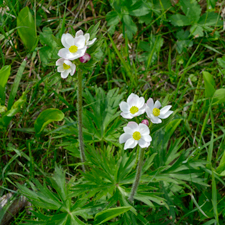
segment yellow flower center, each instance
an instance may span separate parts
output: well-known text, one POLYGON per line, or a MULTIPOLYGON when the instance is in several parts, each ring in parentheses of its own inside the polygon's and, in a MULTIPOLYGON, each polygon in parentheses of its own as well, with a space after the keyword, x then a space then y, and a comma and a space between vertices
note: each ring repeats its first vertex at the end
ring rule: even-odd
POLYGON ((76 53, 78 51, 78 47, 74 45, 72 45, 71 47, 70 45, 69 51, 72 53, 76 53))
POLYGON ((133 133, 133 139, 138 141, 139 139, 140 141, 141 136, 140 132, 136 131, 133 133))
POLYGON ((70 65, 68 65, 64 63, 63 62, 63 66, 64 70, 68 70, 70 67, 70 65))
POLYGON ((160 115, 160 110, 158 108, 154 108, 153 111, 153 115, 157 117, 158 116, 160 115))
POLYGON ((139 111, 138 107, 134 106, 133 106, 130 108, 130 112, 133 114, 137 113, 139 111))

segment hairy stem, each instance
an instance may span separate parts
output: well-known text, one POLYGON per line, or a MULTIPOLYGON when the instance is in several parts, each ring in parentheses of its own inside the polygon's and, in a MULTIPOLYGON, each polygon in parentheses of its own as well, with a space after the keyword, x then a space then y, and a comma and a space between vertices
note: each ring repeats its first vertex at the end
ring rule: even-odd
POLYGON ((129 199, 128 199, 132 204, 134 197, 134 196, 137 190, 139 183, 139 182, 141 175, 142 168, 143 164, 144 154, 144 150, 142 147, 140 150, 139 160, 136 174, 135 180, 133 184, 129 199))
MULTIPOLYGON (((78 72, 78 94, 77 92, 78 98, 78 133, 79 145, 81 161, 83 163, 85 162, 85 158, 84 145, 83 139, 82 126, 82 72, 80 69, 78 72)), ((83 172, 85 172, 85 168, 84 164, 82 164, 82 168, 83 172)))

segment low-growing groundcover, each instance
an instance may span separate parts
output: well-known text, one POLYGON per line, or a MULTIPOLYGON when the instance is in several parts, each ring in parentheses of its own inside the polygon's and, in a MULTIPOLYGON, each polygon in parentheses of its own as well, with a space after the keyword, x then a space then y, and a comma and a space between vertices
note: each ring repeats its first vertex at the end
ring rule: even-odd
POLYGON ((0 38, 1 42, 0 85, 0 224, 34 224, 57 225, 105 224, 132 225, 163 224, 198 225, 225 224, 224 178, 225 174, 225 58, 224 54, 225 46, 224 30, 225 16, 225 1, 205 0, 144 0, 40 1, 30 1, 6 0, 0 2, 0 38), (25 204, 16 204, 23 198, 25 204))

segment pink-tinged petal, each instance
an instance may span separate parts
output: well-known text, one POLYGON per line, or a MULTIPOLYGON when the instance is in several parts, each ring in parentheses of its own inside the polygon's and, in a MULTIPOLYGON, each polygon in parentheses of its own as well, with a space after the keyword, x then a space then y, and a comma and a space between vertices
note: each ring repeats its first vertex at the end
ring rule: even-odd
POLYGON ((92 41, 88 41, 88 44, 87 45, 89 46, 93 44, 97 39, 98 38, 94 38, 92 41))
POLYGON ((135 122, 129 122, 127 125, 127 127, 131 128, 133 131, 136 130, 138 130, 139 127, 137 123, 135 122))
POLYGON ((76 32, 75 37, 77 37, 83 35, 83 31, 81 30, 80 30, 76 32))
POLYGON ((129 139, 131 138, 131 135, 126 133, 123 133, 119 138, 119 142, 120 144, 124 143, 129 139))
POLYGON ((83 48, 85 45, 85 37, 83 36, 77 36, 79 37, 75 37, 74 42, 74 46, 75 44, 78 48, 79 49, 83 48))
POLYGON ((123 112, 120 114, 123 118, 128 119, 132 119, 133 118, 130 113, 125 113, 123 112))
POLYGON ((174 111, 169 111, 164 114, 161 114, 160 112, 160 115, 158 117, 162 119, 165 119, 169 117, 173 112, 174 111))
POLYGON ((160 108, 161 107, 161 103, 157 100, 155 103, 154 109, 155 108, 160 108))
POLYGON ((144 135, 140 138, 142 138, 147 142, 151 142, 152 140, 151 136, 149 135, 144 135))
POLYGON ((69 73, 69 72, 70 71, 66 70, 65 71, 61 73, 61 77, 64 79, 68 77, 69 73))
POLYGON ((64 61, 64 59, 62 58, 58 59, 56 62, 56 66, 63 65, 64 61))
POLYGON ((90 38, 90 34, 88 33, 87 32, 84 36, 86 41, 87 44, 90 38))
POLYGON ((151 111, 151 113, 154 107, 154 102, 152 98, 149 98, 147 102, 147 105, 150 109, 151 111))
POLYGON ((144 125, 149 126, 149 121, 146 119, 144 119, 144 121, 143 119, 141 123, 146 124, 144 125))
POLYGON ((145 140, 141 138, 138 142, 139 146, 142 148, 147 148, 150 144, 150 143, 145 141, 145 140))
POLYGON ((162 122, 162 120, 157 117, 153 116, 150 118, 152 123, 158 124, 162 122))
POLYGON ((76 70, 76 66, 77 65, 73 64, 71 66, 71 73, 70 71, 71 76, 73 76, 76 70))
POLYGON ((160 110, 160 115, 163 114, 167 113, 172 106, 170 105, 168 105, 166 106, 161 109, 160 110))
POLYGON ((90 61, 91 57, 88 53, 86 53, 81 57, 79 59, 81 63, 88 63, 86 62, 90 61))
POLYGON ((136 94, 131 93, 128 98, 127 101, 128 105, 131 106, 136 106, 137 103, 139 98, 136 94))
POLYGON ((140 97, 138 101, 136 106, 139 108, 142 108, 145 104, 145 99, 142 97, 140 97))
POLYGON ((134 148, 137 144, 139 142, 136 141, 132 138, 129 139, 125 142, 124 149, 125 150, 129 148, 134 148))
POLYGON ((72 35, 68 33, 64 34, 63 34, 61 38, 62 45, 66 48, 68 49, 72 44, 73 46, 73 43, 74 39, 72 35))
POLYGON ((68 49, 64 48, 62 49, 60 49, 58 53, 58 57, 59 56, 65 59, 74 60, 70 58, 74 57, 73 56, 71 52, 70 54, 70 51, 68 49))
POLYGON ((128 128, 127 126, 123 128, 124 132, 127 133, 132 136, 133 135, 133 131, 129 126, 128 128))
POLYGON ((139 126, 139 130, 141 134, 142 135, 146 135, 150 134, 150 130, 149 130, 148 126, 144 125, 146 124, 140 123, 139 126))
POLYGON ((57 67, 57 72, 61 72, 65 71, 65 70, 62 65, 61 65, 57 67))
POLYGON ((126 112, 124 113, 129 113, 129 107, 127 103, 123 101, 119 104, 119 106, 121 111, 126 112))

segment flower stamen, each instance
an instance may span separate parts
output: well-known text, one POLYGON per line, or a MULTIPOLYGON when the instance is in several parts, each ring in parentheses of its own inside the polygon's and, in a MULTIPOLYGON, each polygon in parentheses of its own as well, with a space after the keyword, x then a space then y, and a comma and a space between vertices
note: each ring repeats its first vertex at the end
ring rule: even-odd
POLYGON ((69 51, 72 53, 76 53, 78 51, 78 47, 76 45, 72 45, 71 47, 70 45, 69 51))
POLYGON ((68 70, 70 67, 70 65, 68 65, 64 63, 63 62, 63 66, 64 70, 68 70))
POLYGON ((134 114, 138 112, 139 111, 138 107, 134 106, 133 105, 130 109, 130 113, 134 114))
POLYGON ((135 131, 132 136, 133 136, 133 139, 138 141, 139 139, 140 141, 141 136, 140 132, 136 131, 135 131))
POLYGON ((152 112, 155 117, 156 115, 156 117, 160 115, 160 110, 158 108, 154 108, 152 112))

